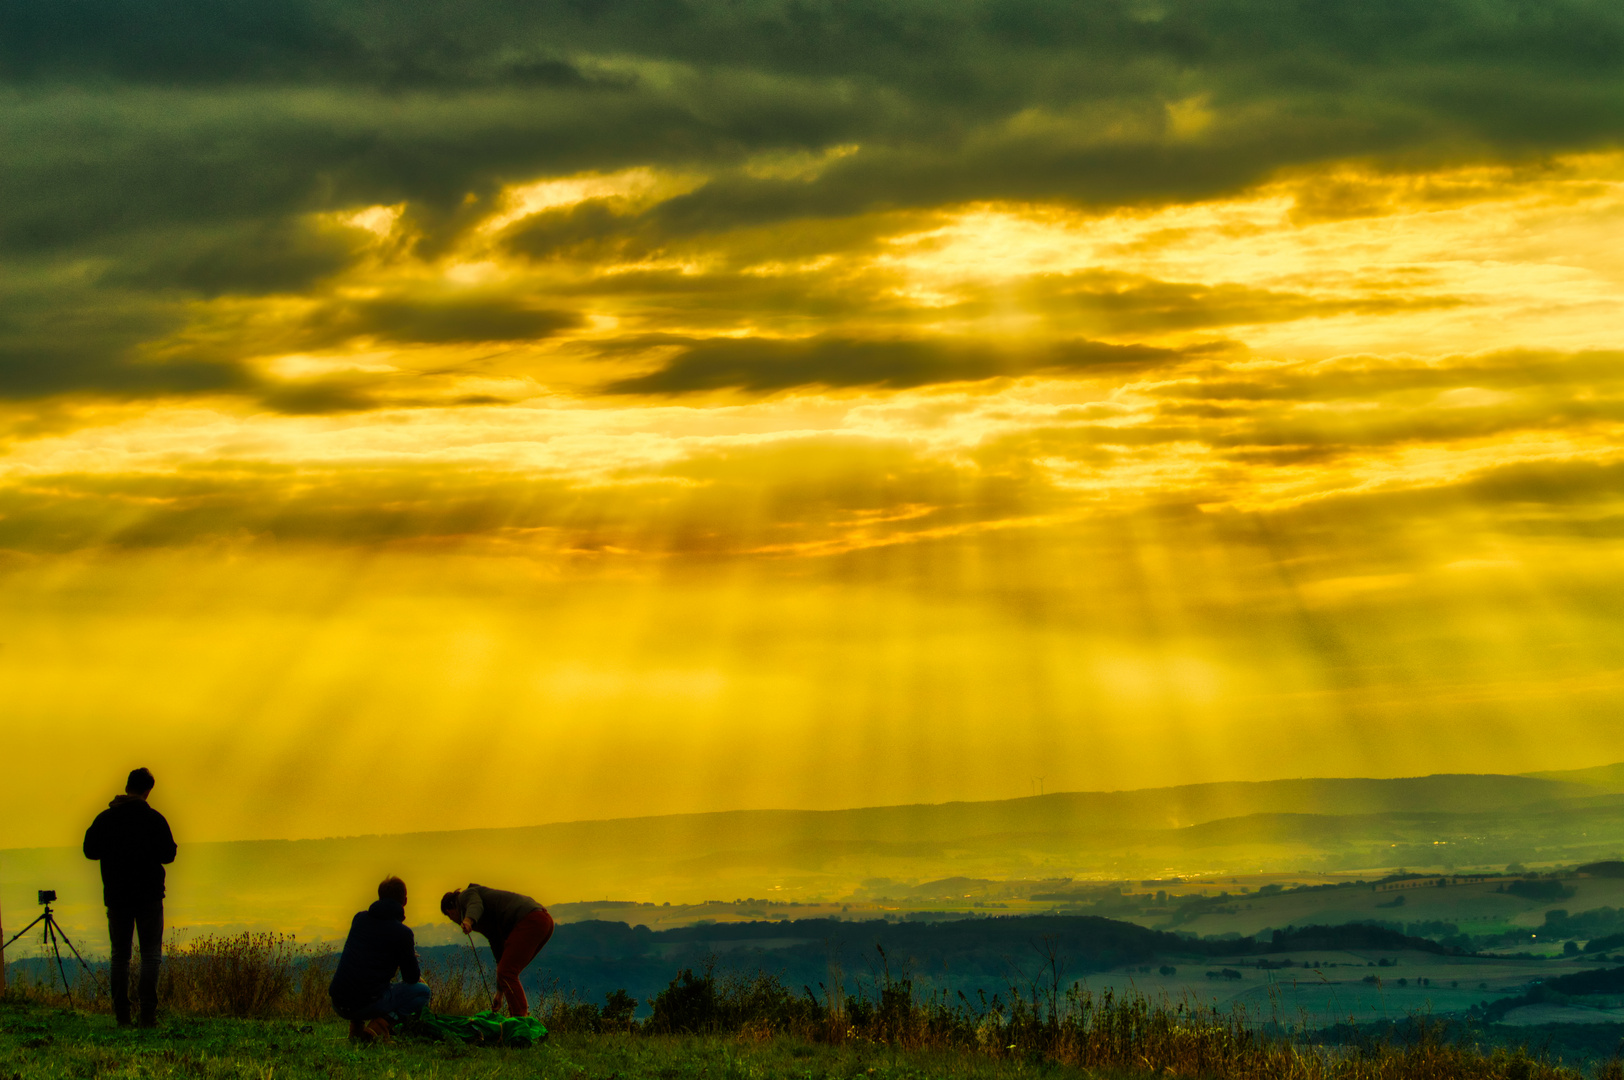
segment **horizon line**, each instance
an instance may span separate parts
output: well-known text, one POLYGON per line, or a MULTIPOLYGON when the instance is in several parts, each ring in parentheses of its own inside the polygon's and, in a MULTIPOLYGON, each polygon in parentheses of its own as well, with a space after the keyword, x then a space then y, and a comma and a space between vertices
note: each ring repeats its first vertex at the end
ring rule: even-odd
MULTIPOLYGON (((482 826, 389 833, 370 832, 298 837, 243 837, 227 839, 188 841, 188 846, 224 844, 302 843, 449 835, 460 833, 514 831, 572 825, 624 823, 682 818, 699 818, 749 814, 779 814, 822 815, 919 808, 1022 802, 1089 795, 1121 795, 1202 788, 1314 782, 1368 781, 1381 783, 1465 777, 1531 780, 1552 783, 1578 783, 1555 778, 1563 775, 1624 766, 1624 762, 1609 762, 1576 768, 1509 773, 1443 772, 1401 776, 1314 776, 1280 777, 1260 780, 1223 780, 1147 787, 1059 791, 991 799, 951 799, 938 802, 916 802, 830 808, 758 807, 632 815, 621 817, 558 819, 519 825, 482 826)), ((0 848, 0 853, 58 850, 75 846, 70 844, 0 848)))

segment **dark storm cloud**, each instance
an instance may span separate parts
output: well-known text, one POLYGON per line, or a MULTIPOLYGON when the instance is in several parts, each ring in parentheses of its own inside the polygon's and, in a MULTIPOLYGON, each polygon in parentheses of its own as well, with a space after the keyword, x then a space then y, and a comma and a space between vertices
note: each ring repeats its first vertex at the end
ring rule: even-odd
POLYGON ((48 343, 24 344, 0 343, 0 399, 28 399, 67 393, 88 392, 120 397, 144 397, 206 393, 241 393, 252 389, 257 382, 234 365, 194 361, 152 363, 126 359, 95 341, 59 345, 48 343))
MULTIPOLYGON (((804 340, 718 338, 679 343, 677 354, 656 371, 610 383, 605 389, 610 394, 677 394, 728 389, 769 392, 805 386, 847 387, 878 386, 897 388, 1037 373, 1126 372, 1171 363, 1188 355, 1177 350, 1086 341, 1065 342, 1054 346, 1011 349, 953 341, 871 340, 829 337, 804 340)), ((646 345, 666 344, 655 338, 646 345)))
POLYGON ((113 267, 104 279, 110 284, 135 288, 178 288, 207 298, 226 294, 257 295, 296 292, 345 268, 358 251, 357 238, 335 229, 317 230, 302 222, 280 221, 265 223, 248 223, 213 231, 195 230, 170 232, 153 238, 147 248, 134 244, 126 257, 113 267))
POLYGON ((503 81, 518 85, 587 86, 593 82, 564 60, 531 50, 498 50, 501 41, 458 36, 459 21, 443 10, 447 22, 437 27, 420 22, 395 35, 382 22, 397 22, 410 12, 381 10, 363 5, 327 5, 296 0, 277 4, 246 0, 175 0, 158 6, 133 0, 70 0, 45 6, 9 1, 0 6, 0 70, 13 82, 34 82, 65 79, 103 79, 172 86, 207 86, 231 83, 337 82, 382 85, 463 85, 503 81))
MULTIPOLYGON (((500 179, 639 161, 718 165, 756 149, 863 143, 867 149, 812 183, 729 176, 674 202, 663 212, 676 229, 973 198, 1052 197, 1104 201, 1193 196, 1235 188, 1285 163, 1399 151, 1455 155, 1470 144, 1515 153, 1612 141, 1623 96, 1616 67, 1624 58, 1624 11, 1600 2, 1486 4, 1476 0, 1431 5, 1259 2, 1145 4, 1107 0, 1057 6, 1043 0, 995 0, 946 6, 924 0, 733 5, 646 0, 561 5, 302 3, 140 5, 122 0, 37 5, 11 0, 0 10, 1 76, 62 123, 10 147, 25 196, 47 175, 93 194, 102 170, 117 169, 124 214, 93 214, 102 227, 200 200, 193 212, 230 208, 260 214, 333 200, 459 199, 500 179), (1197 139, 1169 141, 1166 103, 1205 92, 1217 122, 1197 139), (179 113, 113 101, 122 84, 194 97, 179 113), (45 168, 39 138, 96 135, 104 137, 45 168)), ((26 199, 13 202, 3 233, 17 243, 46 229, 26 199)))
POLYGON ((140 344, 174 330, 185 320, 176 308, 127 292, 97 291, 81 281, 57 281, 33 284, 9 282, 0 286, 0 399, 24 400, 78 392, 100 393, 118 397, 144 397, 169 394, 243 392, 255 381, 238 365, 195 358, 168 360, 142 356, 140 344))
POLYGON ((395 297, 336 304, 311 317, 305 329, 307 346, 322 346, 364 335, 401 343, 441 344, 540 339, 581 324, 582 318, 573 312, 535 308, 523 302, 503 297, 452 298, 433 296, 423 298, 395 297))
MULTIPOLYGON (((0 255, 103 267, 109 286, 151 290, 158 311, 176 289, 195 296, 296 291, 347 266, 354 248, 303 225, 312 212, 404 202, 423 252, 437 251, 480 216, 503 184, 582 171, 660 164, 708 176, 698 188, 635 216, 586 207, 518 230, 511 245, 537 259, 572 250, 636 255, 683 236, 973 200, 1038 198, 1114 205, 1232 192, 1283 167, 1346 158, 1425 165, 1616 144, 1624 93, 1624 7, 1600 0, 1446 0, 1437 4, 1223 0, 983 0, 947 5, 934 0, 787 0, 759 3, 579 0, 570 3, 185 0, 155 6, 128 0, 0 1, 0 146, 0 255), (759 152, 820 151, 842 144, 862 149, 803 175, 775 176, 742 167, 759 152), (1180 131, 1168 105, 1197 100, 1211 121, 1180 131)), ((121 366, 119 343, 74 328, 94 321, 95 297, 66 318, 59 348, 95 359, 71 366, 87 391, 139 379, 121 366)), ((748 362, 700 354, 641 386, 755 385, 748 362)), ((907 385, 932 362, 871 346, 876 385, 907 385)), ((1170 326, 1200 310, 1216 326, 1261 297, 1215 296, 1169 308, 1170 326)), ((1084 292, 1077 299, 1107 315, 1111 303, 1155 305, 1149 294, 1084 292)), ((445 322, 405 331, 411 340, 465 340, 445 322)), ((967 356, 948 362, 979 378, 1001 364, 967 356)), ((804 380, 842 385, 852 377, 831 352, 832 375, 804 380)))
POLYGON ((1445 296, 1369 295, 1349 298, 1319 296, 1226 283, 1208 284, 1156 280, 1105 271, 1088 271, 1074 274, 1038 276, 1022 290, 1025 296, 1049 312, 1078 312, 1111 332, 1148 332, 1289 321, 1349 314, 1382 315, 1405 311, 1457 306, 1461 300, 1445 296))
POLYGON ((533 259, 568 257, 583 259, 604 258, 620 260, 630 260, 659 251, 663 238, 651 226, 648 215, 629 215, 620 211, 610 199, 595 198, 564 208, 531 215, 504 237, 504 246, 511 252, 533 259))
POLYGON ((369 410, 379 404, 376 398, 368 392, 370 380, 354 377, 331 377, 292 382, 264 387, 260 396, 261 403, 273 411, 288 415, 324 415, 369 410))

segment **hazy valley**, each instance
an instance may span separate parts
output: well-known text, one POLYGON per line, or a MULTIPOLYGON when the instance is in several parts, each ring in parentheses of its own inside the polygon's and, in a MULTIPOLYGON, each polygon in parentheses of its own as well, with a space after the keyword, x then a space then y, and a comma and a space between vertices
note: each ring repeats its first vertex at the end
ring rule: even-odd
MULTIPOLYGON (((531 827, 312 840, 185 844, 185 821, 175 822, 184 850, 170 871, 169 920, 171 927, 279 929, 309 940, 337 935, 382 875, 400 873, 420 897, 413 918, 437 931, 428 897, 476 880, 532 892, 567 919, 606 917, 663 928, 703 919, 904 916, 930 912, 1029 913, 1086 909, 1199 933, 1254 932, 1266 926, 1375 917, 1381 899, 1352 892, 1310 900, 1255 896, 1265 886, 1380 878, 1400 868, 1421 872, 1501 872, 1512 863, 1544 869, 1617 857, 1624 849, 1624 766, 1536 776, 1454 775, 1399 779, 1305 779, 1112 792, 1059 793, 1023 799, 829 811, 754 811, 563 823, 531 827), (1178 913, 1178 898, 1252 893, 1244 908, 1178 913), (1157 891, 1175 898, 1156 907, 1157 891), (1149 895, 1149 906, 1123 897, 1149 895)), ((32 917, 35 888, 57 888, 63 924, 86 933, 101 924, 96 868, 73 849, 0 850, 0 903, 11 928, 32 917)), ((1441 889, 1405 910, 1413 918, 1496 920, 1539 917, 1499 899, 1479 914, 1481 887, 1441 889)))

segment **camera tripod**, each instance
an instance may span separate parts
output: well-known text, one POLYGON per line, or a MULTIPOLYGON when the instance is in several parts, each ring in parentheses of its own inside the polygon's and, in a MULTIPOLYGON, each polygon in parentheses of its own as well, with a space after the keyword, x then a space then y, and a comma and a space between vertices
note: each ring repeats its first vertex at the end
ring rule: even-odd
POLYGON ((0 947, 0 956, 4 950, 36 926, 42 926, 42 944, 49 944, 52 949, 67 999, 72 1000, 71 987, 67 979, 63 957, 60 950, 60 944, 66 944, 84 971, 95 979, 96 973, 84 959, 56 919, 49 902, 44 901, 44 910, 40 915, 0 947))

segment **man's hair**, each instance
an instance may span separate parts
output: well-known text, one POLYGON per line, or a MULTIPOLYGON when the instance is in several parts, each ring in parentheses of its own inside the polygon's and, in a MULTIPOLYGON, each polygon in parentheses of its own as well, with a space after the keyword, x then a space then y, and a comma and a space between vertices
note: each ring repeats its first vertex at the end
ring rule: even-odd
POLYGON ((391 875, 382 880, 378 886, 378 895, 380 900, 392 900, 404 906, 407 902, 407 886, 401 878, 391 875))
POLYGON ((153 775, 145 766, 132 770, 128 775, 126 786, 126 792, 132 794, 144 794, 149 793, 156 783, 153 775))
POLYGON ((442 898, 440 907, 443 913, 447 913, 455 911, 460 894, 460 890, 453 890, 445 893, 442 898))

